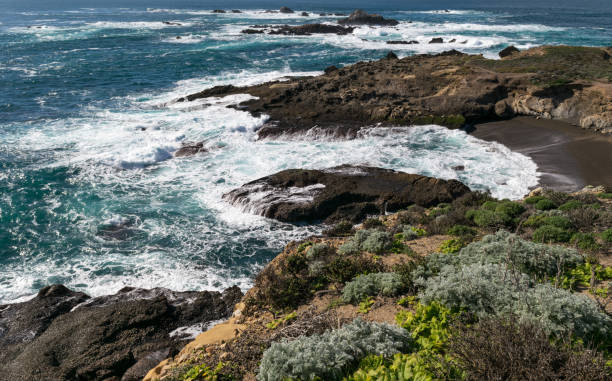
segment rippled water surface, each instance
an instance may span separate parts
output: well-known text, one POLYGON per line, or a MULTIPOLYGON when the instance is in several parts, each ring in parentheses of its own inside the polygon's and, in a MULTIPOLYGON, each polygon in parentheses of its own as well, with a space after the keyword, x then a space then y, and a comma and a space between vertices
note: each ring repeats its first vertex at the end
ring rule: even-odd
POLYGON ((320 12, 348 12, 350 6, 325 2, 237 2, 230 7, 242 9, 242 14, 212 14, 211 9, 229 7, 209 2, 135 1, 98 8, 85 1, 49 3, 44 10, 35 2, 0 2, 0 255, 0 303, 27 298, 48 283, 60 282, 95 295, 114 292, 125 285, 187 289, 219 289, 232 284, 248 287, 253 273, 273 257, 287 241, 317 231, 317 227, 298 227, 274 222, 231 208, 220 196, 243 183, 288 167, 321 168, 347 163, 373 165, 445 178, 457 178, 474 189, 487 190, 499 197, 518 198, 538 181, 537 167, 529 158, 494 144, 436 126, 365 131, 352 142, 304 139, 256 141, 255 131, 267 119, 224 107, 249 98, 243 95, 203 100, 197 104, 173 103, 178 97, 220 84, 248 85, 293 75, 315 75, 328 65, 347 65, 360 60, 381 58, 389 49, 386 40, 418 40, 418 45, 393 45, 393 50, 400 56, 456 49, 492 57, 510 43, 522 49, 541 44, 609 45, 612 40, 610 9, 564 7, 546 8, 473 6, 469 9, 455 9, 441 1, 429 9, 412 2, 391 2, 374 10, 401 21, 397 27, 360 27, 350 36, 325 35, 297 37, 239 34, 242 29, 254 24, 334 23, 338 17, 318 16, 320 12), (184 141, 205 141, 209 154, 176 160, 171 157, 184 141), (293 15, 269 14, 263 10, 287 4, 299 12, 293 15), (426 44, 434 36, 456 43, 426 44), (466 171, 454 172, 455 165, 465 165, 466 171), (308 17, 298 16, 301 11, 310 12, 308 17))

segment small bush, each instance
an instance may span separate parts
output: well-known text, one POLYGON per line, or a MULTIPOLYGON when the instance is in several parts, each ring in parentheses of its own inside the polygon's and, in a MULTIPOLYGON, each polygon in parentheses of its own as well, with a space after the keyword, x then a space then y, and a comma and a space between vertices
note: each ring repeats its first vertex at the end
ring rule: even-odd
POLYGON ((568 217, 577 230, 585 230, 589 231, 593 229, 593 226, 599 217, 599 212, 595 209, 587 207, 582 208, 572 209, 567 212, 568 217))
POLYGON ((597 194, 597 197, 604 199, 612 199, 612 193, 604 193, 606 192, 597 194))
POLYGON ((378 218, 368 218, 362 224, 364 229, 376 229, 383 228, 384 230, 384 223, 378 218))
POLYGON ((354 232, 352 223, 348 221, 341 221, 335 225, 323 231, 323 234, 330 237, 341 236, 346 236, 350 235, 354 232))
POLYGON ((567 218, 562 216, 554 215, 538 214, 534 214, 527 219, 524 223, 523 226, 538 228, 542 226, 547 225, 553 226, 564 229, 571 229, 572 225, 571 221, 567 218))
POLYGON ((373 274, 360 275, 350 282, 347 283, 342 291, 342 300, 346 303, 356 303, 361 301, 367 297, 380 295, 385 296, 395 296, 402 288, 403 284, 400 275, 393 273, 371 273, 373 274))
POLYGON ((458 252, 464 245, 462 241, 457 239, 449 239, 451 240, 447 240, 442 243, 439 249, 440 252, 443 253, 449 254, 458 252))
POLYGON ((449 330, 451 321, 456 314, 451 312, 452 311, 436 301, 426 305, 419 303, 417 304, 414 312, 410 311, 402 311, 396 315, 396 321, 399 326, 409 331, 414 339, 418 350, 430 350, 435 352, 439 352, 443 350, 450 334, 449 330))
POLYGON ((601 235, 602 239, 606 242, 612 242, 612 228, 610 228, 601 233, 601 235))
POLYGON ((535 208, 539 210, 549 210, 556 209, 557 205, 551 200, 546 198, 544 198, 535 203, 535 208))
POLYGON ((470 227, 463 225, 455 225, 447 231, 447 234, 450 235, 456 236, 466 240, 470 240, 474 238, 477 234, 476 230, 470 227))
POLYGON ((318 259, 329 256, 334 254, 334 248, 325 243, 317 243, 309 248, 305 255, 308 260, 318 259))
POLYGON ((536 242, 544 243, 565 242, 569 242, 571 235, 568 231, 558 227, 549 225, 544 225, 535 230, 533 234, 533 240, 536 242))
POLYGON ((552 201, 555 205, 561 205, 570 200, 571 196, 568 194, 564 192, 549 190, 545 190, 544 192, 544 196, 548 199, 552 201))
POLYGON ((572 348, 562 343, 556 345, 550 341, 548 335, 538 324, 531 322, 520 322, 515 318, 486 318, 472 326, 460 325, 454 331, 449 343, 450 350, 462 370, 464 370, 469 380, 510 380, 514 381, 531 380, 607 380, 612 376, 601 354, 580 347, 572 348))
POLYGON ((389 249, 393 242, 391 234, 386 232, 372 229, 368 229, 364 230, 360 230, 351 238, 344 243, 338 250, 339 253, 343 255, 349 255, 358 253, 362 251, 367 251, 375 254, 379 254, 389 249))
POLYGON ((546 199, 546 197, 537 195, 539 196, 533 196, 529 197, 524 200, 527 204, 533 205, 542 200, 546 199))
POLYGON ((383 266, 379 263, 367 257, 348 258, 336 257, 325 266, 323 275, 331 282, 344 283, 361 274, 375 273, 383 271, 383 266))
POLYGON ((558 209, 564 211, 568 211, 570 210, 582 208, 584 205, 581 201, 575 200, 571 200, 561 205, 558 209))
POLYGON ((296 340, 273 343, 270 348, 264 352, 257 379, 261 381, 279 381, 291 379, 313 380, 317 378, 329 380, 337 380, 342 378, 344 371, 352 364, 356 365, 361 359, 371 354, 389 357, 409 348, 411 340, 409 334, 403 329, 386 324, 362 322, 359 318, 341 328, 318 335, 306 337, 300 337, 296 340))
POLYGON ((515 226, 517 221, 518 216, 522 214, 525 210, 524 206, 518 203, 506 200, 501 201, 488 201, 483 204, 479 210, 470 210, 466 212, 466 218, 472 221, 477 225, 481 227, 492 227, 515 226))
POLYGON ((580 249, 587 251, 592 251, 590 252, 598 251, 601 247, 597 242, 593 233, 575 233, 571 238, 570 242, 580 249))

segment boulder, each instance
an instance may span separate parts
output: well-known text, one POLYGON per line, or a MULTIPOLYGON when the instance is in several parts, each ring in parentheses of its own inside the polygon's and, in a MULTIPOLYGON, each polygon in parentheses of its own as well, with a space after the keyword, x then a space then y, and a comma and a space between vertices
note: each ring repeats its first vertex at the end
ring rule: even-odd
POLYGON ((338 70, 338 68, 336 66, 332 65, 324 69, 324 73, 327 74, 329 74, 338 70))
POLYGON ((391 41, 386 41, 387 44, 396 45, 405 45, 418 44, 419 42, 415 40, 408 41, 402 40, 389 40, 391 41))
POLYGON ((429 42, 429 44, 444 43, 443 38, 439 38, 439 37, 437 38, 432 38, 429 42))
POLYGON ((281 13, 287 14, 291 14, 295 12, 291 9, 285 6, 284 6, 279 9, 280 14, 281 13))
POLYGON ((357 9, 346 18, 338 20, 338 23, 344 25, 371 25, 390 26, 394 26, 399 24, 398 20, 390 19, 386 19, 382 16, 377 14, 369 14, 364 11, 360 9, 357 9))
POLYGON ((389 51, 385 58, 388 60, 397 60, 398 58, 398 57, 394 52, 390 51, 390 53, 389 51))
POLYGON ((309 13, 307 12, 303 12, 302 11, 301 16, 306 17, 310 16, 309 15, 309 13))
POLYGON ((175 152, 174 156, 177 157, 191 156, 199 153, 208 151, 204 146, 204 142, 185 142, 180 149, 175 152))
POLYGON ((258 29, 254 29, 248 28, 241 31, 242 34, 263 34, 264 32, 264 30, 258 29))
POLYGON ((222 14, 227 12, 224 10, 218 9, 216 9, 211 12, 213 13, 217 13, 222 14))
POLYGON ((371 214, 381 214, 398 210, 413 204, 428 207, 444 202, 449 202, 460 196, 470 192, 468 187, 456 180, 442 180, 425 176, 372 167, 343 165, 325 170, 313 170, 289 169, 248 183, 224 195, 224 199, 234 205, 241 207, 246 211, 282 221, 295 223, 324 221, 330 223, 346 219, 356 223, 371 214))
POLYGON ((505 48, 498 53, 501 59, 502 58, 507 57, 519 52, 521 51, 517 48, 511 45, 505 48))
POLYGON ((240 10, 235 9, 230 11, 232 12, 230 13, 233 13, 238 14, 243 12, 240 10))
POLYGON ((319 24, 303 24, 305 25, 293 26, 285 25, 277 29, 270 31, 269 34, 280 35, 300 35, 323 34, 330 34, 345 35, 349 34, 353 32, 354 28, 350 27, 345 27, 337 25, 319 24))
POLYGON ((0 306, 0 380, 138 380, 143 378, 149 369, 162 359, 176 354, 190 337, 170 334, 181 327, 198 326, 205 330, 209 322, 231 316, 234 304, 243 296, 238 287, 227 288, 224 292, 176 292, 161 288, 147 290, 127 287, 113 295, 91 298, 84 293, 72 291, 62 285, 53 285, 41 289, 37 296, 26 302, 0 306))

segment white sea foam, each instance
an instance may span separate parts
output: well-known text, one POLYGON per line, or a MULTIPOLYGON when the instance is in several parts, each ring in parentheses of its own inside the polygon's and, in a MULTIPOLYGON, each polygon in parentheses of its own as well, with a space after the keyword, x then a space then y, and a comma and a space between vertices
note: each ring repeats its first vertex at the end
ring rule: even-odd
MULTIPOLYGON (((112 293, 127 285, 146 288, 165 287, 174 290, 220 290, 235 283, 245 290, 252 284, 248 274, 264 264, 252 242, 277 250, 288 240, 301 238, 319 231, 319 227, 299 227, 270 221, 232 206, 222 199, 223 194, 249 181, 288 168, 327 168, 343 164, 365 164, 450 179, 458 179, 474 189, 489 190, 496 197, 520 198, 539 181, 535 163, 525 156, 496 143, 479 140, 461 131, 435 126, 364 129, 355 140, 313 139, 309 136, 272 140, 256 140, 256 130, 267 120, 265 115, 257 117, 225 106, 250 99, 248 94, 186 102, 172 102, 183 95, 215 85, 259 83, 294 73, 288 69, 271 73, 243 72, 178 82, 173 89, 161 94, 141 94, 117 100, 117 109, 99 109, 93 106, 82 111, 81 116, 48 123, 42 128, 31 128, 10 143, 20 150, 29 151, 62 149, 62 154, 43 166, 69 166, 78 169, 69 180, 81 187, 92 186, 92 192, 107 205, 131 205, 133 199, 146 200, 147 210, 118 213, 112 209, 104 210, 101 217, 80 209, 71 212, 70 220, 83 234, 84 239, 98 244, 88 245, 82 254, 60 261, 53 259, 15 262, 3 268, 1 301, 20 300, 31 296, 40 285, 60 282, 95 296, 112 293), (109 241, 97 234, 98 226, 105 224, 120 226, 127 221, 130 234, 142 235, 142 245, 135 250, 123 248, 122 241, 109 241), (184 141, 203 141, 209 152, 189 157, 168 160, 184 141), (156 210, 165 213, 169 201, 178 195, 187 209, 168 219, 155 215, 156 210), (251 269, 238 271, 227 264, 227 256, 239 251, 241 258, 252 257, 251 269), (155 243, 171 239, 176 245, 166 246, 155 243), (462 172, 452 168, 460 165, 465 167, 462 172)), ((50 211, 54 213, 62 204, 49 202, 50 211)))

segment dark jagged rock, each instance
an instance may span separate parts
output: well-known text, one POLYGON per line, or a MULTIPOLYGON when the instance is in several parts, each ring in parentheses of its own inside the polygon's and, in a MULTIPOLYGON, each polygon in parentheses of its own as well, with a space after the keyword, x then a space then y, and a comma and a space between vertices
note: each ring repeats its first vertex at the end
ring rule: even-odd
POLYGON ((263 34, 264 32, 264 30, 260 29, 254 29, 248 28, 241 31, 242 34, 263 34))
POLYGON ((241 10, 233 9, 235 10, 231 10, 231 12, 236 14, 243 13, 241 10))
POLYGON ((308 17, 309 15, 309 13, 307 12, 302 12, 301 15, 303 17, 308 17))
POLYGON ((269 32, 269 34, 282 35, 300 35, 323 34, 330 34, 345 35, 349 34, 353 32, 354 28, 350 27, 344 27, 336 25, 320 24, 303 24, 305 25, 293 26, 285 25, 278 29, 273 30, 269 32))
POLYGON ((333 72, 338 70, 338 68, 336 66, 332 65, 324 69, 325 74, 329 74, 333 72))
POLYGON ((243 293, 236 287, 228 288, 222 294, 217 292, 176 292, 159 288, 149 290, 126 287, 114 295, 92 298, 80 292, 73 292, 61 284, 42 288, 35 298, 26 302, 0 306, 0 380, 141 380, 149 369, 162 359, 176 354, 186 342, 187 337, 169 336, 176 328, 201 324, 205 329, 208 322, 229 316, 243 293))
POLYGON ((394 52, 390 51, 386 56, 385 58, 388 60, 397 60, 398 58, 398 57, 394 52))
POLYGON ((211 12, 213 13, 218 13, 222 14, 227 12, 224 10, 218 9, 216 9, 211 12))
POLYGON ((177 157, 191 156, 200 153, 209 151, 204 147, 204 142, 185 142, 180 149, 175 152, 174 156, 177 157))
POLYGON ((391 40, 386 42, 387 44, 396 45, 404 45, 419 44, 419 42, 415 40, 408 41, 402 40, 391 40))
POLYGON ((295 12, 291 9, 285 6, 284 6, 279 9, 280 14, 281 13, 287 14, 291 14, 295 12))
POLYGON ((612 101, 611 81, 612 75, 611 48, 548 46, 529 49, 500 60, 487 59, 479 55, 469 55, 453 50, 434 55, 415 55, 396 60, 361 62, 314 77, 296 77, 283 82, 272 82, 247 87, 219 86, 179 99, 181 101, 246 93, 258 98, 241 103, 238 107, 256 115, 267 114, 270 120, 257 132, 260 139, 282 135, 301 134, 315 127, 328 136, 351 137, 362 127, 379 123, 384 126, 435 124, 456 128, 471 124, 522 115, 564 120, 582 127, 612 134, 612 111, 608 108, 612 101), (555 84, 562 77, 563 83, 555 84))
POLYGON ((441 43, 445 42, 443 40, 443 38, 432 38, 429 42, 429 44, 434 44, 441 43))
POLYGON ((455 43, 456 41, 456 39, 452 39, 448 42, 451 43, 455 43))
POLYGON ((346 18, 338 20, 338 23, 344 25, 371 25, 390 26, 394 26, 399 24, 398 20, 390 19, 386 19, 382 16, 377 14, 369 14, 364 11, 360 9, 357 9, 346 18))
POLYGON ((182 24, 177 22, 163 21, 162 22, 163 24, 171 26, 182 26, 182 24))
POLYGON ((371 167, 346 165, 324 170, 312 170, 290 169, 253 181, 224 195, 224 199, 253 213, 286 222, 313 222, 323 220, 329 223, 345 219, 354 222, 358 222, 369 214, 377 214, 401 209, 413 204, 427 207, 450 201, 471 191, 457 180, 442 180, 424 176, 371 167))
POLYGON ((521 51, 517 48, 511 45, 505 48, 498 53, 501 59, 502 58, 507 57, 519 52, 521 51))

